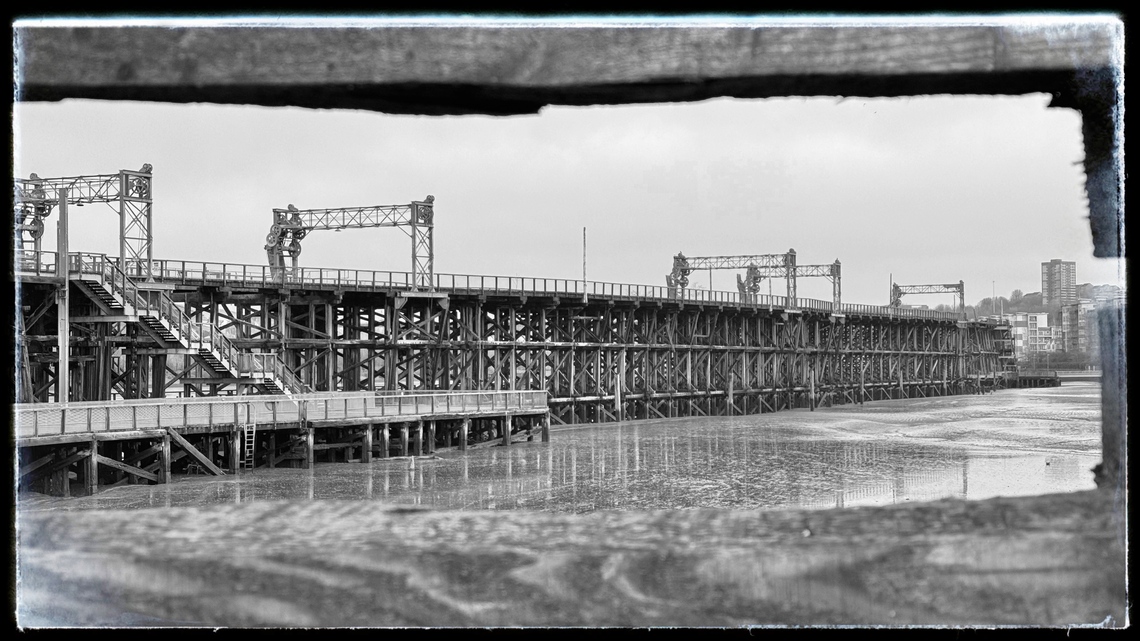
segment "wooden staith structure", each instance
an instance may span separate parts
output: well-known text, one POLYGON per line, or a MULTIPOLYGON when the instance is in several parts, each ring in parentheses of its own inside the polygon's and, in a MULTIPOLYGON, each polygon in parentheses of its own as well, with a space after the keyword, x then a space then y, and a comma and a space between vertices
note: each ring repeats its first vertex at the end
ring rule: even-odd
POLYGON ((532 441, 537 431, 544 442, 549 440, 549 419, 545 392, 405 393, 323 393, 292 396, 266 395, 33 404, 17 406, 15 416, 20 488, 61 496, 71 495, 74 476, 82 494, 94 494, 100 487, 132 483, 165 483, 176 473, 234 474, 241 468, 288 466, 311 467, 316 461, 357 460, 368 464, 375 457, 425 455, 442 447, 466 450, 468 444, 494 440, 506 447, 521 436, 532 441))
MULTIPOLYGON (((417 291, 410 273, 306 268, 285 271, 265 266, 155 260, 148 271, 154 281, 140 285, 115 272, 116 259, 75 253, 68 259, 69 317, 72 400, 97 401, 113 398, 188 397, 251 392, 303 395, 312 392, 400 391, 546 391, 554 423, 587 423, 663 417, 746 414, 837 403, 977 392, 1002 386, 1013 357, 1008 327, 987 322, 967 322, 961 314, 760 295, 551 279, 435 274, 434 291, 417 291)), ((58 342, 58 282, 50 276, 59 260, 50 252, 18 257, 20 298, 28 310, 23 348, 36 401, 51 401, 53 353, 38 350, 34 337, 44 331, 49 346, 58 342)))

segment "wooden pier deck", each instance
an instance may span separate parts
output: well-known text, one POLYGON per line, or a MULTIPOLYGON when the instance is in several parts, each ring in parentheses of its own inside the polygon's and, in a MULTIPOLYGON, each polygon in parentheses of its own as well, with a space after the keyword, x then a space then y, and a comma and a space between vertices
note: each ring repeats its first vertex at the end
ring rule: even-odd
POLYGON ((507 446, 521 434, 530 441, 538 431, 544 441, 549 440, 549 411, 546 391, 481 391, 477 392, 341 392, 294 395, 265 395, 34 404, 14 406, 20 486, 55 495, 71 495, 73 478, 80 486, 79 494, 91 494, 106 484, 167 482, 173 471, 219 474, 262 466, 295 465, 310 467, 317 459, 370 462, 373 456, 418 455, 434 452, 438 446, 466 449, 467 443, 495 439, 507 446))

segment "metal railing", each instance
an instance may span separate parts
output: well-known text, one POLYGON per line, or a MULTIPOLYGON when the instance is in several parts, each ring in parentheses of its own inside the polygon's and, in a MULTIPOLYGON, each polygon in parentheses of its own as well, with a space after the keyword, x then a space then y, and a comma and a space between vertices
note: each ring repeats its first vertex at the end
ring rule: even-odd
POLYGON ((155 430, 166 428, 200 427, 252 424, 262 425, 306 421, 345 420, 405 416, 411 417, 480 412, 505 412, 546 409, 548 401, 547 391, 396 392, 378 391, 299 394, 290 398, 277 395, 265 395, 171 399, 138 399, 134 400, 14 405, 17 439, 74 435, 78 438, 97 433, 155 430))
MULTIPOLYGON (((77 252, 68 254, 68 269, 71 274, 94 276, 137 314, 157 317, 182 344, 191 349, 209 349, 228 370, 239 374, 259 374, 277 378, 286 393, 302 393, 312 391, 299 380, 277 354, 254 354, 241 352, 213 321, 194 321, 163 291, 142 290, 118 268, 117 260, 102 254, 77 252)), ((58 256, 55 252, 19 252, 17 266, 37 267, 51 264, 53 269, 58 256)))
MULTIPOLYGON (((897 318, 921 318, 939 320, 966 320, 964 313, 844 303, 837 306, 831 301, 755 294, 742 295, 738 292, 551 278, 449 274, 434 274, 436 290, 460 293, 595 296, 612 299, 670 301, 788 309, 808 309, 831 313, 874 315, 897 318)), ((290 286, 350 288, 367 291, 408 290, 414 287, 412 273, 404 272, 256 265, 158 259, 151 262, 154 279, 166 283, 257 286, 286 288, 290 286)))

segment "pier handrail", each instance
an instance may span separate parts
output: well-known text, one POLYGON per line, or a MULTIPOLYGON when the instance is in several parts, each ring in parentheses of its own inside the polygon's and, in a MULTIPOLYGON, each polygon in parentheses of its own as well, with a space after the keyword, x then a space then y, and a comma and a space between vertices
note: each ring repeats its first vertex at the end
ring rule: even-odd
POLYGON ((187 346, 192 348, 196 345, 211 350, 232 370, 244 374, 266 373, 281 380, 286 392, 301 393, 312 391, 300 381, 280 358, 279 354, 242 352, 213 321, 194 321, 163 291, 143 291, 124 273, 118 268, 117 261, 103 254, 76 252, 69 254, 69 273, 96 275, 118 296, 137 311, 154 313, 187 341, 187 346))
MULTIPOLYGON (((963 313, 844 303, 837 306, 831 301, 798 297, 793 300, 783 296, 743 295, 739 292, 591 281, 556 278, 498 276, 436 273, 434 286, 441 291, 586 297, 593 295, 619 299, 737 305, 745 307, 792 309, 808 309, 838 314, 852 314, 962 321, 967 319, 963 313)), ((413 289, 414 285, 411 272, 403 272, 307 267, 273 267, 263 265, 156 259, 152 263, 152 274, 158 281, 174 283, 288 287, 300 285, 381 291, 413 289)))
POLYGON ((259 395, 170 399, 138 399, 111 401, 18 404, 13 406, 17 439, 56 436, 81 436, 110 432, 141 431, 197 426, 284 423, 306 420, 342 420, 483 412, 506 412, 531 409, 545 409, 549 401, 546 390, 508 391, 473 391, 391 392, 328 392, 295 395, 291 397, 263 394, 259 395))

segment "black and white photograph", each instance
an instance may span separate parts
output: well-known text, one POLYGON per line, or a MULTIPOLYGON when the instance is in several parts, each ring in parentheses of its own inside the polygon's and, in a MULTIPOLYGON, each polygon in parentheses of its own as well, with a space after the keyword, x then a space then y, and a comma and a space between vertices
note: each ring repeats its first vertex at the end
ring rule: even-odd
POLYGON ((18 630, 82 628, 479 629, 524 628, 1129 628, 1124 191, 1124 21, 1115 14, 1007 15, 370 16, 20 17, 13 19, 12 428, 12 606, 18 630))

